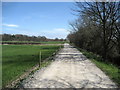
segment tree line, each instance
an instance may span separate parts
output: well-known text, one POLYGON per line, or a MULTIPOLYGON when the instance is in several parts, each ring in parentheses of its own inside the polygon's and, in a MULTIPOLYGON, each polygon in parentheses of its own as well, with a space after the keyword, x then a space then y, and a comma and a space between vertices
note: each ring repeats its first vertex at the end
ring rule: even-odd
POLYGON ((75 4, 77 7, 74 11, 78 13, 78 19, 70 23, 71 28, 71 32, 70 33, 67 37, 71 43, 73 43, 77 46, 79 47, 95 53, 101 56, 102 56, 102 60, 108 62, 108 61, 114 63, 118 65, 120 65, 120 2, 76 2, 75 4))
POLYGON ((64 39, 57 39, 59 38, 51 39, 47 38, 44 36, 31 36, 19 34, 12 35, 10 34, 1 34, 0 37, 2 37, 2 41, 39 41, 37 42, 42 41, 64 41, 64 39))

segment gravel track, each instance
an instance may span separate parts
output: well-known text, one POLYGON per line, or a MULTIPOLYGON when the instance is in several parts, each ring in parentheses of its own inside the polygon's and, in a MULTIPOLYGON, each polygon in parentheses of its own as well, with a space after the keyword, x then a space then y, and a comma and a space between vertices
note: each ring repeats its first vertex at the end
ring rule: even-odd
POLYGON ((38 70, 32 75, 27 78, 27 79, 22 82, 21 86, 25 88, 115 88, 117 87, 114 82, 111 81, 108 76, 107 76, 94 64, 89 60, 80 52, 75 48, 66 43, 65 45, 64 43, 64 48, 60 50, 58 54, 55 57, 55 61, 52 62, 48 67, 38 70))

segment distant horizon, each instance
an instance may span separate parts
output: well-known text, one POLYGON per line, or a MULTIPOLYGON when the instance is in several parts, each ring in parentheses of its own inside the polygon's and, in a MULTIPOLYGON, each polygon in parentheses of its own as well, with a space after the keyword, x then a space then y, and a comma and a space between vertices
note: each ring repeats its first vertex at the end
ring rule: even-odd
POLYGON ((44 36, 47 38, 53 39, 56 38, 61 38, 65 39, 70 32, 69 31, 69 22, 73 21, 76 17, 77 16, 73 15, 73 11, 71 10, 74 6, 74 2, 2 2, 2 34, 6 33, 7 34, 21 34, 31 36, 44 36))
MULTIPOLYGON (((9 34, 10 35, 23 35, 31 37, 33 36, 37 37, 39 37, 35 35, 31 35, 19 34, 9 34)), ((39 36, 44 37, 46 37, 48 39, 55 39, 58 37, 54 38, 49 38, 45 36, 39 35, 39 36)), ((1 34, 0 35, 8 34, 8 33, 3 33, 1 34)), ((59 39, 65 39, 67 38, 57 38, 59 39)))

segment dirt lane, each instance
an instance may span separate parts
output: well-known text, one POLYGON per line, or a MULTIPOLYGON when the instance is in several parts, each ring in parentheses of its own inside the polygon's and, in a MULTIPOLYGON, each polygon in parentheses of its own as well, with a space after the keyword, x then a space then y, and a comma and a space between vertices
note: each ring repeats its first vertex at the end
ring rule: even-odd
POLYGON ((50 64, 47 68, 36 71, 36 72, 25 80, 23 81, 22 86, 25 88, 113 88, 117 87, 104 73, 89 60, 80 52, 75 48, 71 46, 68 44, 64 44, 64 48, 56 55, 55 61, 50 64))

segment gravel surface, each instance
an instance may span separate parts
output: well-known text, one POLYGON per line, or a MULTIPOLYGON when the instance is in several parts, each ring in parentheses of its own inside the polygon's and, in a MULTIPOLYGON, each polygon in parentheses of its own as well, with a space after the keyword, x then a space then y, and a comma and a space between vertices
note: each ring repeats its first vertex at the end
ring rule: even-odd
POLYGON ((22 82, 21 87, 28 88, 115 88, 117 87, 114 82, 111 81, 108 76, 107 76, 94 64, 89 60, 80 52, 75 48, 66 43, 65 45, 64 43, 64 48, 60 50, 58 54, 57 54, 54 62, 53 62, 47 67, 40 70, 37 70, 34 74, 30 76, 25 80, 22 82))

